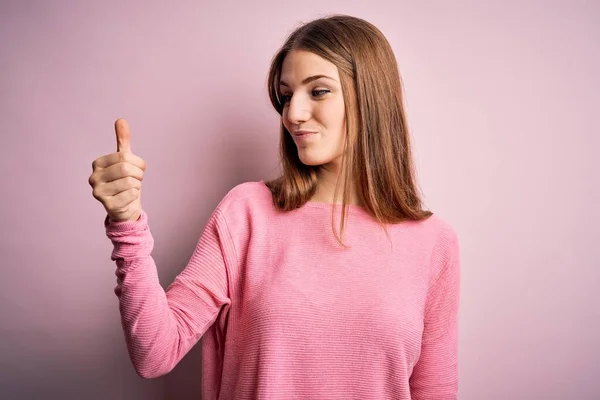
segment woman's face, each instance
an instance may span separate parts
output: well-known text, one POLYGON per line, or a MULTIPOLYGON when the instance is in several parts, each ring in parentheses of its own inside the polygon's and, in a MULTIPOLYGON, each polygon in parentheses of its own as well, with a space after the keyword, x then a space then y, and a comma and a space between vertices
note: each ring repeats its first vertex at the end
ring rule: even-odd
POLYGON ((321 165, 338 166, 344 149, 345 129, 345 117, 344 100, 338 70, 334 64, 311 52, 300 50, 293 50, 285 57, 282 67, 279 92, 281 101, 284 105, 282 116, 282 122, 292 137, 297 147, 299 158, 304 165, 321 165))

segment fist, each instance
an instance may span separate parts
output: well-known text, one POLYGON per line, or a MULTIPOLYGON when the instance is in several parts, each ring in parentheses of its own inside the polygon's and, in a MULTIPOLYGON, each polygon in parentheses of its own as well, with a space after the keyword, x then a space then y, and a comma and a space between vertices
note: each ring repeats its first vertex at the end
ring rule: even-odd
POLYGON ((111 221, 137 221, 141 214, 141 190, 143 177, 146 166, 145 161, 131 152, 130 133, 128 123, 123 119, 118 119, 115 123, 115 128, 117 143, 117 152, 102 156, 92 162, 92 173, 89 178, 89 183, 92 188, 93 197, 103 205, 111 221))

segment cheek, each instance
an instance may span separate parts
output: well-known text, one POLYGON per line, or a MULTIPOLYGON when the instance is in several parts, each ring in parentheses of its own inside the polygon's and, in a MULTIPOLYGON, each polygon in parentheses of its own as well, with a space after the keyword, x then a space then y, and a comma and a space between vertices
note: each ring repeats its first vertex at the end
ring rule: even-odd
POLYGON ((334 131, 344 124, 345 120, 345 112, 343 103, 332 102, 327 104, 326 104, 313 111, 313 117, 320 123, 328 130, 334 131))
POLYGON ((345 134, 345 113, 343 101, 342 103, 334 104, 327 110, 323 117, 327 119, 328 130, 333 135, 340 140, 345 134))

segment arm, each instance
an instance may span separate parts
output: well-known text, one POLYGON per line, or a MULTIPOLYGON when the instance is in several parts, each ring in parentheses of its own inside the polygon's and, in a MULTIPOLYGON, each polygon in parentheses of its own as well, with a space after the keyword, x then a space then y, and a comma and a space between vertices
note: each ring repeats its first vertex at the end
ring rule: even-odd
POLYGON ((116 262, 117 285, 115 291, 119 301, 122 324, 130 357, 136 371, 142 378, 155 378, 169 373, 215 321, 223 307, 227 312, 230 303, 227 276, 228 262, 235 262, 231 255, 232 242, 221 214, 216 210, 206 225, 188 265, 165 291, 160 285, 154 260, 150 255, 154 244, 147 222, 148 218, 144 211, 138 221, 112 222, 107 218, 105 222, 106 232, 114 245, 111 259, 116 262))
POLYGON ((460 278, 459 244, 456 235, 454 232, 440 244, 439 251, 446 254, 437 257, 443 265, 429 290, 425 308, 424 325, 420 357, 413 370, 410 380, 411 396, 413 400, 456 400, 458 393, 458 321, 460 278))

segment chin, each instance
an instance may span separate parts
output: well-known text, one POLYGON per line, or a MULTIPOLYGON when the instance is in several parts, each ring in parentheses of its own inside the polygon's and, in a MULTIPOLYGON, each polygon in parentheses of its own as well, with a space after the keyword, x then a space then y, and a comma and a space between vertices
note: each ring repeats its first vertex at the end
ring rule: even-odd
POLYGON ((328 166, 333 168, 337 168, 341 165, 343 157, 343 152, 336 153, 334 152, 321 152, 321 153, 313 151, 301 151, 299 148, 298 155, 299 159, 304 165, 311 166, 328 166))
POLYGON ((303 153, 304 152, 299 152, 298 156, 299 156, 300 161, 305 165, 310 166, 318 166, 330 163, 333 159, 330 157, 326 157, 303 153))

